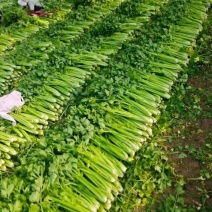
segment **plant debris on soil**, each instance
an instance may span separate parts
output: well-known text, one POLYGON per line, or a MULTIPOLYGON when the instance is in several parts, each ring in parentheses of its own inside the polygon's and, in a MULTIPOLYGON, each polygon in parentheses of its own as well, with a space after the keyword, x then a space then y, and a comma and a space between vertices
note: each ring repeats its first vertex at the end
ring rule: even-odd
MULTIPOLYGON (((198 103, 201 107, 201 111, 199 115, 194 116, 198 119, 194 120, 180 120, 173 130, 174 135, 171 141, 167 147, 167 151, 172 153, 169 157, 169 161, 173 164, 177 177, 182 177, 185 181, 184 190, 185 192, 183 196, 184 198, 185 204, 189 205, 197 209, 203 209, 207 204, 207 208, 212 211, 212 181, 211 177, 212 165, 212 119, 206 114, 212 114, 212 105, 207 103, 205 100, 205 93, 212 94, 212 86, 210 78, 206 78, 202 71, 207 71, 202 68, 199 73, 188 81, 188 86, 192 86, 196 90, 200 90, 199 98, 198 103)), ((207 76, 212 78, 212 71, 211 67, 208 67, 207 76)), ((194 93, 190 94, 194 96, 194 93)))

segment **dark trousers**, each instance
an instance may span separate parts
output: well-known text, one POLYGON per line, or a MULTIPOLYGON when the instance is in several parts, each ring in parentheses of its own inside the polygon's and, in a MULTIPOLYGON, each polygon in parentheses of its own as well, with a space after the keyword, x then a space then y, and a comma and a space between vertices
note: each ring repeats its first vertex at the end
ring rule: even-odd
POLYGON ((39 11, 43 9, 45 8, 41 6, 35 6, 34 9, 35 13, 37 11, 39 11))

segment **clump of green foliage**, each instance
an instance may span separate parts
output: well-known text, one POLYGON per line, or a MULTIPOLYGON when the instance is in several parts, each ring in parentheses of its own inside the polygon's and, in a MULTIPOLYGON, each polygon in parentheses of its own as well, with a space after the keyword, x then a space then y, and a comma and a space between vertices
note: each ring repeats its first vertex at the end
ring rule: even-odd
POLYGON ((2 11, 3 13, 3 17, 2 26, 5 26, 6 27, 14 23, 16 23, 20 21, 20 20, 25 21, 27 21, 28 17, 28 15, 21 7, 17 5, 13 5, 12 8, 10 5, 10 8, 4 7, 2 11))

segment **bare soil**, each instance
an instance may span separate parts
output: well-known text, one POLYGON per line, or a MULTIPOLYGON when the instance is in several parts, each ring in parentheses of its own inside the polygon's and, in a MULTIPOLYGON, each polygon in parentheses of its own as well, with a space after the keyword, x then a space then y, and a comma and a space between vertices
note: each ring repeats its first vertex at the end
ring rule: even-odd
MULTIPOLYGON (((211 135, 212 131, 212 118, 205 118, 205 112, 212 114, 212 105, 205 103, 205 93, 212 94, 212 70, 209 66, 207 78, 200 73, 194 77, 189 80, 188 85, 196 88, 203 91, 202 92, 199 104, 202 109, 200 116, 197 120, 193 121, 183 121, 174 129, 174 133, 177 134, 177 138, 171 143, 167 146, 167 150, 171 152, 175 149, 176 145, 189 146, 194 147, 197 151, 201 151, 208 140, 206 139, 212 139, 211 135), (178 130, 182 129, 183 128, 186 133, 182 133, 178 130)), ((207 192, 207 197, 206 204, 212 209, 212 179, 200 180, 189 179, 192 178, 196 178, 200 177, 201 170, 206 169, 212 174, 212 168, 211 166, 212 162, 212 158, 207 160, 205 165, 204 158, 203 161, 196 159, 192 154, 188 154, 183 158, 179 158, 179 151, 174 153, 169 156, 169 161, 173 164, 176 174, 183 177, 186 183, 184 189, 185 189, 184 200, 186 204, 191 206, 197 209, 197 208, 202 206, 202 195, 204 194, 199 191, 201 190, 207 192)), ((208 156, 212 156, 210 152, 208 152, 208 156)), ((173 191, 169 190, 168 193, 173 191)), ((210 142, 212 145, 212 140, 210 142)))

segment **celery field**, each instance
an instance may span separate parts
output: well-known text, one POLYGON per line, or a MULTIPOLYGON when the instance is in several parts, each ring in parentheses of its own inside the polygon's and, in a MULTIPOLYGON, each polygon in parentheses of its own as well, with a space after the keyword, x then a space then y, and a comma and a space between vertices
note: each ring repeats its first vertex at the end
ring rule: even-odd
MULTIPOLYGON (((10 93, 15 90, 20 92, 25 102, 23 106, 13 109, 9 114, 17 121, 14 127, 10 121, 0 118, 0 211, 5 212, 70 212, 139 211, 149 211, 148 206, 154 193, 162 194, 171 184, 174 170, 160 144, 165 140, 159 136, 161 132, 165 135, 179 131, 179 126, 175 132, 170 130, 170 121, 184 112, 179 102, 192 100, 184 98, 190 93, 184 92, 184 85, 188 80, 188 73, 201 58, 201 47, 198 37, 203 30, 203 23, 207 22, 208 13, 212 0, 85 0, 79 1, 75 0, 45 1, 46 9, 51 13, 50 17, 30 16, 18 6, 15 0, 0 2, 0 9, 3 13, 3 20, 0 24, 0 97, 10 93)), ((162 211, 189 211, 182 203, 179 210, 171 207, 169 203, 159 207, 162 211)), ((178 179, 176 185, 179 196, 184 182, 178 179)), ((209 179, 211 175, 205 171, 201 176, 209 179)), ((198 115, 199 109, 196 105, 191 109, 198 115)), ((188 147, 186 151, 194 154, 194 150, 188 147)), ((199 102, 198 95, 194 96, 195 103, 199 102)), ((186 157, 184 151, 179 157, 186 157)))

